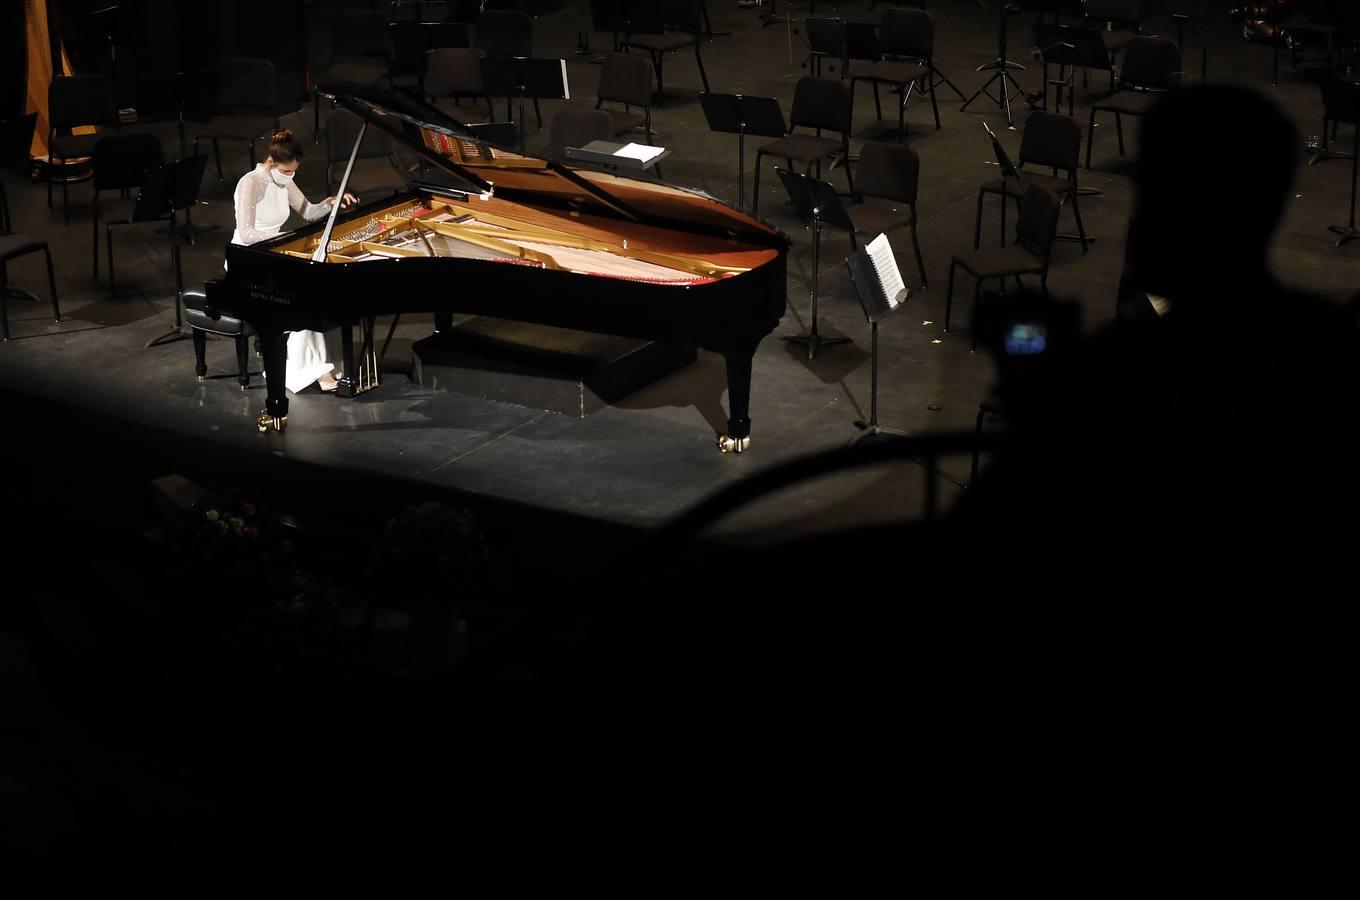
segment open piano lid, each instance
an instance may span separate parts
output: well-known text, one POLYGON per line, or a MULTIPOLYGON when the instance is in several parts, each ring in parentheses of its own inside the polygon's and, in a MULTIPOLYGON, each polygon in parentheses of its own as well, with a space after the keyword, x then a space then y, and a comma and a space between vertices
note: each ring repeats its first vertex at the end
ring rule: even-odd
POLYGON ((518 154, 495 146, 433 106, 409 94, 370 86, 347 85, 321 89, 339 103, 468 185, 473 192, 492 191, 502 199, 574 210, 689 231, 702 231, 763 244, 783 243, 781 232, 703 192, 588 170, 578 170, 552 161, 518 154))

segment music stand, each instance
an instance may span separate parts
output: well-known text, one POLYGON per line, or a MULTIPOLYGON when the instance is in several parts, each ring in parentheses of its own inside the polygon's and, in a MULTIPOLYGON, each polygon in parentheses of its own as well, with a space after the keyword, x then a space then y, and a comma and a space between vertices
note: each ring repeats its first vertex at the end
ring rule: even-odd
POLYGON ((1033 27, 1036 51, 1043 65, 1043 109, 1047 111, 1048 85, 1057 85, 1055 103, 1056 109, 1060 112, 1065 87, 1068 95, 1069 117, 1074 110, 1075 87, 1070 84, 1070 75, 1065 71, 1069 68, 1075 73, 1076 68, 1106 70, 1110 67, 1108 54, 1098 31, 1088 28, 1035 23, 1033 27), (1049 79, 1049 65, 1058 65, 1059 79, 1049 79))
POLYGON ((625 152, 629 145, 610 141, 595 140, 578 147, 565 147, 563 153, 564 158, 575 163, 583 163, 597 166, 606 171, 613 173, 621 171, 633 176, 639 175, 659 165, 662 160, 671 154, 670 150, 645 144, 649 151, 656 151, 654 155, 648 155, 646 159, 625 152))
POLYGON ((699 94, 699 100, 710 129, 715 132, 739 134, 738 174, 739 186, 738 208, 745 209, 744 184, 744 141, 747 133, 762 137, 783 138, 789 131, 776 98, 735 94, 720 94, 704 92, 699 94))
POLYGON ((961 106, 960 111, 966 110, 970 104, 980 96, 984 94, 996 102, 1005 112, 1009 128, 1014 129, 1014 123, 1011 107, 1011 100, 1023 93, 1023 89, 1016 83, 1016 90, 1012 95, 1009 85, 1014 80, 1009 73, 1010 69, 1025 71, 1025 66, 1006 58, 1007 46, 1007 19, 1009 15, 1019 11, 1019 6, 1009 0, 998 0, 998 56, 995 60, 977 67, 975 71, 979 72, 995 70, 994 74, 970 97, 961 106), (995 98, 988 92, 988 88, 999 79, 1001 88, 995 98))
POLYGON ((518 99, 519 153, 524 155, 526 135, 524 112, 524 99, 570 99, 565 58, 491 57, 481 59, 481 71, 486 95, 518 99))
POLYGON ((169 230, 176 285, 175 306, 176 324, 174 330, 146 342, 145 349, 192 337, 192 329, 185 326, 182 313, 183 279, 177 229, 173 228, 176 211, 190 209, 197 201, 197 195, 207 163, 207 156, 200 155, 148 170, 137 198, 130 221, 135 222, 169 219, 172 226, 169 230))
MULTIPOLYGON (((157 120, 174 119, 177 125, 180 148, 179 159, 187 158, 187 146, 185 128, 185 111, 187 104, 187 84, 197 84, 197 79, 190 79, 190 73, 180 72, 138 77, 138 111, 140 120, 145 112, 146 118, 157 120)), ((192 246, 196 246, 196 238, 198 234, 219 229, 217 224, 193 225, 190 208, 186 208, 186 220, 181 232, 192 246)), ((166 229, 161 229, 158 233, 166 233, 166 229)))
MULTIPOLYGON (((1356 205, 1357 181, 1360 176, 1360 123, 1355 126, 1356 146, 1351 156, 1352 160, 1352 173, 1350 189, 1349 219, 1347 224, 1343 226, 1337 225, 1329 226, 1329 232, 1340 235, 1333 245, 1333 249, 1338 249, 1352 240, 1360 239, 1360 231, 1356 227, 1356 205)), ((1360 96, 1360 84, 1353 84, 1351 90, 1360 96)))
POLYGON ((807 345, 807 359, 814 359, 819 345, 848 343, 850 338, 842 336, 823 337, 819 334, 817 324, 821 235, 823 223, 846 229, 853 237, 854 225, 833 186, 809 176, 777 167, 776 172, 782 181, 799 217, 813 229, 813 265, 810 286, 811 308, 811 324, 808 334, 785 336, 783 340, 807 345))
POLYGON ((846 260, 851 282, 859 299, 866 318, 871 326, 871 413, 868 420, 858 420, 853 424, 862 431, 848 442, 848 446, 854 446, 866 439, 874 437, 909 437, 908 432, 879 426, 877 416, 878 370, 878 330, 880 320, 901 307, 910 294, 904 288, 891 302, 886 295, 872 263, 869 253, 865 250, 856 250, 846 260))

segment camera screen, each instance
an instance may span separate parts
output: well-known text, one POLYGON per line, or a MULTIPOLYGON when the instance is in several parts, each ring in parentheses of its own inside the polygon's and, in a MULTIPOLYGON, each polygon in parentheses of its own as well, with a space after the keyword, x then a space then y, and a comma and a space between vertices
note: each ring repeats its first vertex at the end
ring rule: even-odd
POLYGON ((1013 356, 1030 356, 1044 353, 1048 344, 1048 329, 1044 323, 1022 322, 1012 325, 1006 334, 1004 344, 1005 354, 1013 356))

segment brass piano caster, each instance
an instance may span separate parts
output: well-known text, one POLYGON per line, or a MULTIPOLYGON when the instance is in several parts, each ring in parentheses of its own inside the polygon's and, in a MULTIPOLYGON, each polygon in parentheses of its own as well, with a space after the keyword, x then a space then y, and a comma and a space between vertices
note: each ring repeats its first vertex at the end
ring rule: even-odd
POLYGON ((257 428, 259 433, 265 433, 271 429, 277 432, 282 432, 286 429, 287 421, 287 416, 277 417, 271 415, 265 410, 257 417, 257 428))
POLYGON ((201 384, 205 383, 205 377, 203 376, 197 376, 197 382, 201 384))
POLYGON ((246 392, 249 388, 245 385, 239 385, 241 392, 246 392))
POLYGON ((750 445, 750 437, 735 438, 727 435, 718 435, 717 440, 717 446, 721 453, 725 454, 731 452, 740 453, 748 449, 750 445))

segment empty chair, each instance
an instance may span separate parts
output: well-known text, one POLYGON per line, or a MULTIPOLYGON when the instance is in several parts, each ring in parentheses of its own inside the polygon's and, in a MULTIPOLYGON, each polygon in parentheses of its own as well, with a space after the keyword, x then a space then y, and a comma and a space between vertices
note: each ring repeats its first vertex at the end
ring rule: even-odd
POLYGON ((255 141, 278 127, 278 111, 276 99, 277 83, 275 68, 269 60, 249 58, 224 58, 219 67, 219 88, 215 114, 206 122, 196 125, 194 131, 194 156, 199 155, 199 142, 204 139, 211 140, 219 182, 224 179, 219 141, 243 142, 248 146, 251 169, 256 165, 255 141))
MULTIPOLYGON (((117 190, 125 195, 130 188, 141 187, 146 171, 163 164, 163 153, 159 138, 149 134, 116 134, 101 138, 95 147, 92 183, 92 275, 98 278, 100 206, 100 195, 102 191, 117 190)), ((107 248, 112 291, 113 249, 110 241, 107 248)))
MULTIPOLYGON (((48 139, 49 157, 53 166, 64 166, 68 160, 90 157, 100 137, 96 132, 76 134, 74 130, 92 126, 112 125, 117 129, 119 122, 112 85, 109 79, 101 75, 53 77, 48 89, 49 134, 48 139)), ((49 208, 52 203, 52 178, 61 178, 63 199, 63 220, 69 222, 69 192, 67 179, 54 174, 48 181, 47 195, 49 208)))
POLYGON ((923 10, 894 8, 885 11, 877 40, 883 58, 851 76, 851 92, 858 81, 869 81, 873 87, 877 120, 882 121, 879 84, 891 84, 899 94, 898 141, 905 140, 906 128, 905 114, 911 90, 919 83, 922 91, 929 91, 937 131, 941 126, 936 92, 933 85, 935 73, 933 59, 935 28, 934 20, 923 10))
POLYGON ((460 23, 440 23, 413 21, 392 22, 388 27, 392 56, 391 76, 394 86, 415 87, 418 94, 425 95, 424 78, 427 70, 428 56, 431 50, 465 48, 469 46, 469 31, 467 25, 460 23))
POLYGON ((840 63, 840 78, 845 79, 848 61, 847 56, 846 23, 838 17, 808 16, 803 21, 808 47, 808 68, 811 75, 822 76, 822 64, 824 60, 840 63))
POLYGON ((220 282, 212 281, 205 284, 203 291, 188 291, 183 294, 185 319, 192 329, 192 338, 195 354, 195 368, 199 383, 207 377, 206 352, 207 334, 214 334, 230 338, 234 341, 238 371, 238 383, 242 391, 248 390, 250 380, 248 368, 249 350, 249 339, 256 333, 249 324, 217 308, 213 302, 220 282))
POLYGON ((866 143, 861 151, 856 171, 857 203, 847 209, 857 234, 872 237, 903 225, 910 227, 913 248, 923 289, 927 287, 927 278, 917 234, 917 198, 919 182, 920 160, 916 152, 907 146, 881 143, 866 143), (896 205, 906 205, 908 214, 904 216, 896 205), (885 201, 874 204, 865 200, 885 201))
POLYGON ((767 155, 786 159, 791 170, 797 161, 803 163, 810 172, 815 164, 819 179, 821 162, 839 156, 847 162, 845 169, 850 192, 854 193, 853 175, 848 164, 851 109, 849 88, 840 80, 804 76, 797 81, 789 124, 791 129, 801 127, 816 129, 817 134, 792 133, 757 149, 753 188, 752 213, 758 212, 760 176, 762 157, 767 155), (839 132, 840 139, 822 137, 820 133, 823 129, 839 132))
MULTIPOLYGON (((406 181, 396 160, 396 145, 388 134, 375 127, 366 129, 355 158, 355 166, 347 190, 357 195, 387 192, 395 193, 406 188, 406 181), (360 169, 361 160, 385 160, 389 165, 366 171, 360 169)), ((326 139, 326 178, 328 195, 337 189, 336 165, 345 166, 364 123, 358 116, 346 109, 337 109, 328 120, 326 139)))
POLYGON ((1005 177, 987 182, 979 188, 974 244, 975 250, 980 244, 983 201, 987 194, 1001 195, 1001 244, 1005 244, 1006 228, 1006 199, 1011 198, 1019 204, 1028 186, 1038 184, 1056 195, 1063 201, 1071 200, 1083 252, 1087 251, 1087 240, 1079 208, 1077 172, 1080 162, 1081 128, 1074 120, 1057 114, 1034 111, 1025 120, 1017 167, 1021 172, 1021 178, 1005 177), (1052 175, 1025 169, 1026 164, 1051 169, 1052 175), (1059 169, 1066 172, 1065 176, 1058 176, 1059 169))
POLYGON ((330 83, 374 84, 392 78, 392 59, 386 20, 381 13, 371 9, 338 9, 333 12, 331 23, 332 38, 330 61, 324 72, 319 75, 312 96, 314 120, 313 127, 314 144, 320 142, 320 86, 330 83))
MULTIPOLYGON (((945 312, 945 332, 949 331, 952 308, 952 299, 956 268, 961 268, 975 277, 974 314, 981 296, 982 283, 989 278, 1000 279, 1004 288, 1005 277, 1013 277, 1019 286, 1023 275, 1039 275, 1041 288, 1047 294, 1046 282, 1053 243, 1055 238, 1060 204, 1058 197, 1044 187, 1032 185, 1025 192, 1016 229, 1016 239, 1014 245, 976 250, 952 257, 949 273, 945 312)), ((972 349, 977 350, 977 327, 972 327, 972 349)))
POLYGON ((1094 141, 1097 111, 1105 111, 1114 113, 1120 156, 1125 154, 1122 126, 1122 116, 1142 117, 1157 99, 1158 93, 1178 87, 1181 82, 1181 56, 1179 46, 1172 41, 1158 38, 1136 37, 1126 46, 1124 63, 1118 80, 1121 90, 1093 104, 1091 108, 1085 166, 1089 169, 1094 141))
POLYGON ((548 155, 550 159, 560 161, 564 159, 564 150, 569 147, 580 147, 597 140, 610 141, 615 135, 612 119, 606 111, 596 110, 562 109, 552 117, 549 128, 548 155))
MULTIPOLYGON (((494 105, 486 92, 481 71, 481 62, 486 53, 476 48, 440 48, 429 52, 424 80, 425 95, 438 106, 442 99, 452 99, 454 103, 454 117, 466 122, 494 121, 494 105), (469 98, 485 101, 485 107, 475 105, 468 111, 457 104, 469 98)), ((440 105, 448 112, 447 107, 440 105)))
POLYGON ((38 301, 37 297, 30 293, 9 286, 8 264, 15 259, 33 253, 42 252, 45 258, 53 313, 56 323, 61 321, 52 258, 46 241, 11 231, 11 219, 6 198, 0 197, 0 340, 7 341, 9 337, 8 304, 9 299, 23 299, 38 301))
POLYGON ((610 53, 605 55, 597 91, 596 109, 607 114, 611 121, 612 137, 642 127, 648 143, 652 143, 651 111, 653 70, 644 58, 623 53, 610 53), (624 103, 624 110, 603 109, 604 102, 624 103), (640 109, 640 113, 631 111, 634 106, 640 109))
POLYGON ((652 0, 652 2, 632 6, 627 12, 629 29, 619 44, 620 49, 636 48, 648 52, 655 72, 658 98, 664 93, 664 75, 663 62, 665 54, 688 47, 693 47, 700 76, 705 92, 710 90, 702 60, 700 34, 702 28, 700 20, 701 10, 697 0, 652 0))

